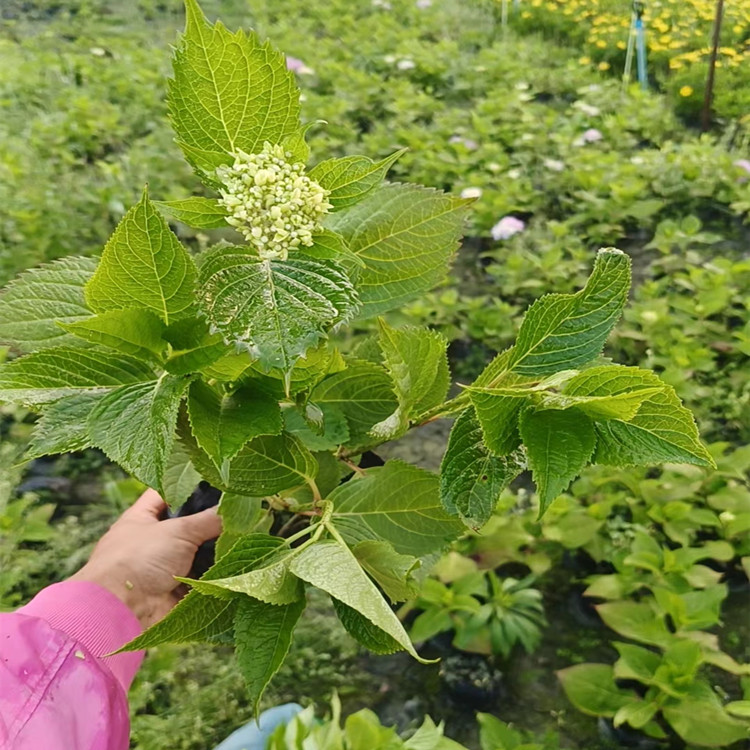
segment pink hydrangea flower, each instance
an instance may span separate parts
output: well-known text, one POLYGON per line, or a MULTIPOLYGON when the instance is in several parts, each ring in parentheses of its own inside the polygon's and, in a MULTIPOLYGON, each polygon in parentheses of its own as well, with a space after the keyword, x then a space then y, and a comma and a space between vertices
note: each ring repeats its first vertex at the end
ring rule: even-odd
POLYGON ((598 142, 603 140, 604 138, 603 134, 598 129, 592 128, 587 130, 578 138, 574 142, 575 147, 598 142))
POLYGON ((492 238, 497 241, 506 240, 525 230, 526 226, 525 222, 513 216, 508 215, 502 218, 492 227, 491 232, 492 238))
POLYGON ((452 145, 458 144, 462 144, 467 150, 475 150, 480 146, 475 140, 462 137, 458 135, 454 135, 449 138, 448 143, 452 145))
POLYGON ((744 170, 747 174, 740 177, 738 181, 745 182, 750 179, 750 160, 746 159, 739 159, 734 162, 734 166, 744 170))
POLYGON ((313 69, 310 68, 301 60, 292 56, 286 56, 286 65, 288 70, 301 75, 309 75, 314 73, 313 69))

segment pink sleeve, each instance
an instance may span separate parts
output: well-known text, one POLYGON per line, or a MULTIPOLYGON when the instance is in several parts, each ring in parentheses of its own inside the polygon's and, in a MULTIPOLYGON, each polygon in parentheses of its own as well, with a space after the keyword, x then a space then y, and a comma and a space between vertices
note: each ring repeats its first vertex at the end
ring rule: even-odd
POLYGON ((128 750, 129 723, 126 693, 143 657, 143 651, 104 657, 143 631, 134 615, 117 597, 95 584, 81 581, 68 581, 45 588, 31 602, 14 613, 0 614, 0 748, 11 750, 37 750, 41 748, 58 748, 66 750, 128 750))

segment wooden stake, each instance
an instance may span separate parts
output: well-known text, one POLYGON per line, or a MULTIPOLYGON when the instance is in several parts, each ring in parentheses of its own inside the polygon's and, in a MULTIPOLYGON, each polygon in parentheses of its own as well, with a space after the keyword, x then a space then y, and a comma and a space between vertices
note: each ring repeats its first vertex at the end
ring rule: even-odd
POLYGON ((716 13, 714 23, 712 49, 710 60, 701 120, 701 128, 702 132, 706 132, 710 129, 712 120, 711 113, 715 80, 715 73, 723 15, 724 0, 717 0, 716 13))

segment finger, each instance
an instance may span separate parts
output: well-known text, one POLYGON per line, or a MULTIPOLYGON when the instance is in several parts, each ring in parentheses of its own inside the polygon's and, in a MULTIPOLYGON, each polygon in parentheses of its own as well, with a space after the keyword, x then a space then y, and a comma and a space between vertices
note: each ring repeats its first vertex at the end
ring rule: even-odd
POLYGON ((154 489, 148 489, 137 500, 123 515, 131 518, 136 517, 158 520, 161 513, 165 510, 166 504, 159 494, 154 489))
POLYGON ((195 514, 173 519, 168 523, 179 524, 180 532, 184 538, 193 543, 199 545, 208 540, 217 538, 221 532, 222 528, 222 522, 215 506, 195 514))

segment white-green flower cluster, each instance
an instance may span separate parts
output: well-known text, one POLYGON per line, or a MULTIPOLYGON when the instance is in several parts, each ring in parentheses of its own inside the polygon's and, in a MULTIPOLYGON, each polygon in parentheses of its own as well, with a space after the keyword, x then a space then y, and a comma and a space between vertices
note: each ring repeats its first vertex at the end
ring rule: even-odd
POLYGON ((304 174, 304 164, 290 162, 292 155, 285 152, 283 146, 266 143, 260 153, 248 154, 239 150, 235 155, 234 165, 218 167, 217 174, 224 187, 219 202, 230 213, 226 221, 239 230, 264 259, 286 259, 290 249, 313 245, 312 234, 321 229, 320 221, 331 207, 327 200, 329 193, 317 183, 304 174))

